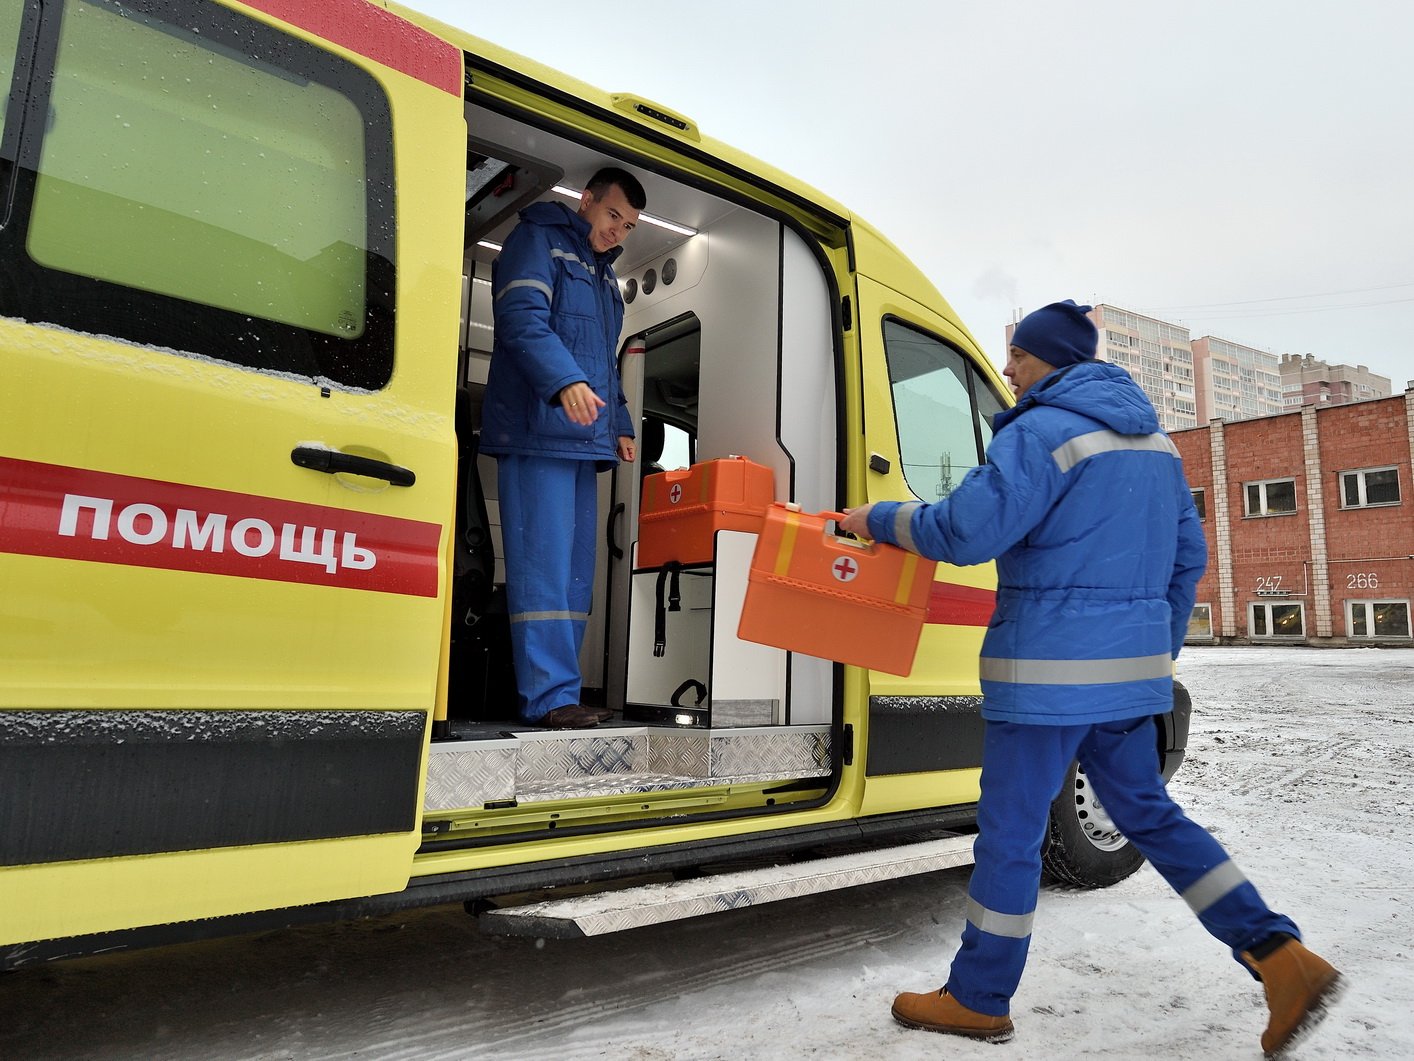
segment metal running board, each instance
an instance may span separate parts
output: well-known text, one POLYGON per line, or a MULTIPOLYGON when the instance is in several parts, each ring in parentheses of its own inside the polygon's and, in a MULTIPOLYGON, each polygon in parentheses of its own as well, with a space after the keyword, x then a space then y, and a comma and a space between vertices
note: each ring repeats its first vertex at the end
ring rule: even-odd
POLYGON ((570 897, 487 911, 480 915, 481 926, 486 933, 566 939, 600 935, 645 926, 971 864, 974 836, 961 835, 887 848, 857 852, 808 861, 570 897))

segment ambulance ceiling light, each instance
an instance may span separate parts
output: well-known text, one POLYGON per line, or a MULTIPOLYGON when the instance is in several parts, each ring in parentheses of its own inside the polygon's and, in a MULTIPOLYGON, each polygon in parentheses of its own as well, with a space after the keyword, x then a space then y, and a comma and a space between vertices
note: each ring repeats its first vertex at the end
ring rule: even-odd
MULTIPOLYGON (((697 229, 672 221, 655 216, 645 212, 641 212, 639 218, 641 222, 656 226, 684 236, 694 236, 699 233, 697 229)), ((571 199, 579 200, 583 193, 562 185, 556 185, 552 190, 571 199)))

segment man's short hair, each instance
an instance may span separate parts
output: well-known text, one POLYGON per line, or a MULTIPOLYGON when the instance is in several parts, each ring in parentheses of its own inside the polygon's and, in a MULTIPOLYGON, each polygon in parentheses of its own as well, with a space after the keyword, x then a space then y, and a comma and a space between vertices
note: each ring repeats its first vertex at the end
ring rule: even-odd
POLYGON ((636 210, 642 210, 646 205, 646 193, 638 179, 626 171, 617 167, 604 167, 597 171, 585 186, 595 200, 600 200, 610 187, 616 185, 621 189, 630 206, 636 210))

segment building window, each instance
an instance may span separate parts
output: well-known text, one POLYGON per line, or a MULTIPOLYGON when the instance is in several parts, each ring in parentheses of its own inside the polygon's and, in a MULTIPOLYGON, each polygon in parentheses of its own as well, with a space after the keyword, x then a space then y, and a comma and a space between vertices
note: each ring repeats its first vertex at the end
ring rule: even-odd
POLYGON ((1346 604, 1347 620, 1347 629, 1351 638, 1368 639, 1394 639, 1409 640, 1411 636, 1409 604, 1408 600, 1394 601, 1382 601, 1372 600, 1360 601, 1348 600, 1346 604))
POLYGON ((1341 488, 1341 508, 1367 507, 1398 504, 1400 500, 1398 473, 1395 467, 1379 468, 1340 472, 1341 488))
POLYGON ((1291 514, 1296 512, 1296 496, 1294 478, 1245 483, 1244 487, 1246 516, 1262 516, 1282 514, 1291 514))
POLYGON ((1200 520, 1206 519, 1206 494, 1204 488, 1196 488, 1190 490, 1196 511, 1200 520))
POLYGON ((1255 639, 1295 639, 1304 638, 1304 605, 1300 603, 1250 603, 1249 608, 1249 635, 1255 639))
POLYGON ((1195 604, 1191 613, 1185 640, 1209 642, 1213 640, 1214 636, 1212 627, 1211 604, 1195 604))

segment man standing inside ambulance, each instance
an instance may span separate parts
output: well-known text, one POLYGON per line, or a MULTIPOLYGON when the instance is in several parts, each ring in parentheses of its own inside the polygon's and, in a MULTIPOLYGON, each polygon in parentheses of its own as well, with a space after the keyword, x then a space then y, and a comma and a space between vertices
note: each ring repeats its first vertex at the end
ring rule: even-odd
POLYGON ((527 723, 552 728, 588 728, 610 718, 609 710, 582 704, 579 655, 592 598, 597 524, 597 473, 635 459, 634 433, 615 363, 624 310, 613 265, 647 201, 640 181, 622 169, 604 168, 589 179, 576 211, 558 202, 539 202, 522 211, 493 268, 494 345, 483 408, 481 450, 496 457, 507 591, 520 718, 527 723))
POLYGON ((1180 652, 1207 550, 1177 452, 1145 394, 1122 368, 1096 361, 1097 333, 1085 307, 1066 300, 1028 314, 1015 329, 1005 371, 1019 400, 996 416, 986 464, 970 472, 949 497, 934 504, 882 502, 851 510, 841 528, 961 566, 997 559, 998 597, 979 660, 985 729, 978 828, 962 943, 943 989, 898 995, 892 1015, 909 1027, 997 1042, 1011 1038, 1010 1001, 1019 984, 1031 937, 1049 808, 1076 758, 1114 823, 1190 906, 1201 922, 1264 987, 1271 1017, 1260 1044, 1271 1058, 1318 1018, 1339 987, 1337 971, 1302 945, 1296 924, 1270 909, 1219 843, 1171 801, 1160 775, 1153 719, 1172 705, 1172 662, 1180 652))

